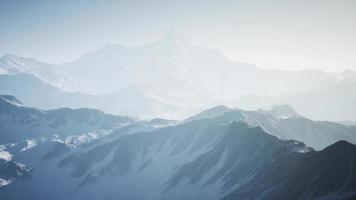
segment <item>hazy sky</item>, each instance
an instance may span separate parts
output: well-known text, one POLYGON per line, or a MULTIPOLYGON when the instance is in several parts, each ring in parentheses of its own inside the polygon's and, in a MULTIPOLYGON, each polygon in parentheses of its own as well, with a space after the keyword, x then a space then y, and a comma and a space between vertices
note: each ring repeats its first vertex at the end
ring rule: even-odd
POLYGON ((8 53, 24 56, 34 57, 40 60, 55 63, 70 61, 91 50, 99 48, 107 43, 117 43, 130 46, 152 41, 159 39, 164 33, 173 28, 184 35, 195 44, 204 47, 219 49, 227 56, 233 60, 254 63, 260 67, 292 70, 310 68, 317 68, 329 71, 342 71, 347 68, 356 70, 356 0, 285 0, 281 1, 265 0, 258 1, 220 0, 213 1, 203 0, 176 1, 170 0, 163 0, 159 1, 151 0, 84 1, 80 0, 32 1, 0 0, 0 55, 8 53))

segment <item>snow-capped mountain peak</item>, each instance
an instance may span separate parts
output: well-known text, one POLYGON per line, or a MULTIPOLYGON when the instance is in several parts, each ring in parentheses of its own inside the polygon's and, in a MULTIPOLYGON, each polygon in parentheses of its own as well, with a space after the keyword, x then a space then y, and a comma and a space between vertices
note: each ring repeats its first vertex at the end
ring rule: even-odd
POLYGON ((168 45, 172 47, 173 46, 177 47, 192 46, 191 42, 190 41, 186 39, 184 35, 180 33, 173 29, 168 32, 158 41, 155 43, 159 43, 168 45))

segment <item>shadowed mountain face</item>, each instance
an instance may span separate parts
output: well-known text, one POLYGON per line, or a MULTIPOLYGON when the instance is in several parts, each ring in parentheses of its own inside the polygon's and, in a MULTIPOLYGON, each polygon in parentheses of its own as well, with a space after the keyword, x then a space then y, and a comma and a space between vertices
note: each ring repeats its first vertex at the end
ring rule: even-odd
MULTIPOLYGON (((18 169, 14 164, 11 170, 7 168, 6 173, 12 175, 14 181, 5 184, 0 189, 0 196, 10 199, 115 199, 119 197, 123 199, 353 199, 356 194, 356 176, 354 172, 356 147, 345 141, 338 142, 320 151, 316 151, 296 140, 282 140, 266 132, 263 127, 256 126, 257 122, 271 128, 274 121, 300 119, 296 117, 285 118, 284 111, 282 118, 277 118, 275 112, 263 111, 248 111, 234 110, 224 113, 230 109, 223 107, 217 107, 200 114, 198 118, 194 116, 183 122, 178 122, 160 119, 132 124, 114 129, 109 135, 86 141, 79 137, 70 137, 64 141, 55 136, 48 140, 26 140, 9 145, 2 145, 0 154, 5 162, 22 163, 18 169), (22 168, 21 173, 11 173, 22 168), (19 177, 15 174, 26 174, 19 177)), ((18 100, 10 96, 2 96, 3 101, 10 103, 18 109, 31 109, 20 105, 18 100)), ((84 124, 90 122, 91 118, 81 118, 84 124)), ((59 117, 61 112, 52 114, 59 117)), ((10 176, 1 179, 7 181, 10 176)), ((319 122, 309 121, 314 125, 319 122)), ((62 125, 55 128, 60 130, 62 125)), ((282 129, 278 134, 283 135, 282 129)))
MULTIPOLYGON (((9 184, 16 179, 25 180, 29 178, 30 178, 31 173, 32 169, 29 167, 23 164, 11 161, 5 160, 1 158, 0 159, 0 190, 3 186, 4 187, 9 184)), ((0 154, 4 153, 0 151, 0 154)))
POLYGON ((276 70, 266 70, 247 63, 239 63, 231 61, 218 51, 197 47, 176 32, 170 32, 160 40, 153 42, 133 47, 111 44, 86 54, 73 62, 54 65, 43 63, 30 58, 23 58, 11 55, 0 57, 0 93, 15 95, 22 99, 25 104, 46 109, 62 107, 88 107, 102 110, 113 114, 126 115, 141 118, 157 118, 183 119, 205 108, 220 104, 230 104, 235 107, 257 109, 279 104, 285 104, 292 105, 299 113, 312 119, 325 120, 352 120, 356 117, 355 103, 356 73, 349 71, 341 73, 328 73, 316 70, 307 70, 292 72, 276 70))
POLYGON ((0 95, 0 188, 13 183, 18 180, 27 180, 33 171, 33 162, 37 160, 41 161, 46 161, 58 157, 82 146, 88 146, 95 145, 98 139, 105 138, 99 141, 112 140, 123 135, 133 133, 138 131, 142 132, 151 131, 159 127, 163 127, 176 124, 177 122, 172 120, 156 119, 149 121, 138 121, 128 117, 123 117, 106 114, 101 111, 83 108, 81 109, 70 109, 66 108, 51 110, 42 110, 35 108, 25 106, 16 97, 8 95, 0 95))
POLYGON ((295 112, 293 108, 286 105, 276 106, 269 110, 246 111, 246 110, 233 109, 222 106, 218 106, 204 111, 185 120, 194 120, 205 119, 214 117, 217 119, 223 120, 227 122, 235 120, 242 121, 253 126, 261 126, 265 131, 282 139, 292 139, 304 142, 306 144, 318 150, 320 150, 340 140, 345 140, 356 145, 356 126, 339 124, 334 122, 324 121, 314 121, 306 118, 295 112))
POLYGON ((266 199, 353 199, 356 197, 356 185, 355 160, 356 146, 344 141, 340 141, 319 152, 311 152, 303 154, 297 153, 293 153, 275 160, 267 164, 263 170, 250 179, 250 183, 236 189, 231 193, 225 196, 223 199, 257 199, 261 198, 266 199))
POLYGON ((88 132, 100 130, 109 130, 136 122, 134 120, 128 117, 120 117, 106 114, 101 111, 90 109, 71 109, 65 108, 53 110, 40 110, 40 109, 23 106, 19 100, 13 96, 4 95, 0 95, 0 140, 2 144, 13 142, 24 139, 46 137, 50 137, 55 134, 66 136, 77 135, 88 132))

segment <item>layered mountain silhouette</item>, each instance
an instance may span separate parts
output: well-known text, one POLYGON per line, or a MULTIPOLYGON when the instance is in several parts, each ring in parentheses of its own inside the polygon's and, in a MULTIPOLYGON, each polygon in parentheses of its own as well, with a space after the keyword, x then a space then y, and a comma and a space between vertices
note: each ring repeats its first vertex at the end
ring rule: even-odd
POLYGON ((262 69, 252 64, 234 62, 223 55, 219 50, 205 49, 197 46, 175 31, 171 31, 158 41, 130 47, 116 44, 109 44, 85 54, 75 61, 55 65, 13 55, 5 55, 0 58, 0 95, 0 119, 0 199, 86 199, 227 199, 356 199, 356 187, 356 127, 353 122, 356 117, 356 73, 350 70, 340 73, 329 73, 317 70, 287 71, 262 69))
POLYGON ((217 106, 197 114, 186 119, 186 121, 197 120, 215 117, 216 119, 220 119, 226 121, 242 121, 253 126, 259 126, 269 133, 278 137, 281 139, 293 139, 304 142, 306 144, 318 150, 320 150, 334 143, 339 140, 346 140, 352 143, 356 144, 356 126, 350 125, 342 125, 344 124, 328 121, 314 121, 300 115, 291 107, 287 105, 278 105, 269 110, 259 110, 253 111, 229 108, 224 106, 217 106))
POLYGON ((307 119, 295 112, 291 107, 284 105, 268 110, 248 111, 219 106, 202 112, 183 121, 175 121, 160 119, 148 121, 139 121, 124 117, 119 117, 88 109, 73 110, 69 109, 51 110, 42 110, 25 106, 16 97, 3 95, 1 99, 1 119, 10 118, 12 127, 27 127, 17 133, 18 138, 12 138, 15 132, 1 131, 1 138, 10 138, 15 142, 3 143, 0 147, 0 175, 1 181, 0 196, 9 199, 115 199, 119 197, 125 199, 314 199, 354 199, 356 194, 355 160, 356 146, 349 142, 354 142, 355 127, 329 122, 320 122, 307 119), (313 143, 318 149, 317 151, 302 142, 313 143), (75 131, 66 129, 69 122, 72 127, 80 127, 75 131), (317 143, 313 138, 328 142, 317 143), (47 131, 43 132, 37 127, 45 127, 47 131), (297 141, 297 137, 304 138, 303 142, 297 141), (333 134, 326 134, 328 130, 334 130, 333 134), (29 131, 35 133, 28 136, 29 131))
POLYGON ((153 118, 157 117, 166 118, 183 119, 201 110, 220 104, 227 104, 236 107, 249 109, 268 108, 278 104, 287 104, 293 106, 299 113, 312 119, 345 121, 355 119, 356 115, 355 105, 356 73, 351 71, 346 71, 342 73, 328 73, 317 70, 306 70, 293 72, 276 70, 265 70, 248 63, 237 63, 225 57, 220 51, 197 47, 179 33, 171 31, 158 41, 131 47, 113 44, 109 44, 97 50, 88 53, 73 62, 57 65, 47 64, 31 58, 24 58, 12 55, 6 55, 0 58, 0 93, 15 95, 22 99, 26 104, 46 109, 62 107, 89 107, 103 110, 112 114, 127 115, 142 118, 153 118), (19 84, 23 82, 28 84, 19 84))

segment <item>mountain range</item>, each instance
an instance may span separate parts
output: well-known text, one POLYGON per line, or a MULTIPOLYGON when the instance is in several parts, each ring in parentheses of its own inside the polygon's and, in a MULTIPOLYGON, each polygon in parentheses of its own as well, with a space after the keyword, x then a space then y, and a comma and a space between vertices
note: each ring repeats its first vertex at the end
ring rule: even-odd
POLYGON ((13 55, 5 55, 0 58, 0 93, 14 95, 18 97, 28 105, 46 109, 65 107, 77 108, 84 107, 99 109, 112 114, 133 116, 138 118, 149 119, 158 117, 176 119, 183 119, 207 108, 222 104, 247 109, 269 109, 275 105, 286 104, 293 106, 299 114, 315 120, 351 121, 356 118, 356 73, 350 70, 340 73, 329 73, 317 70, 290 71, 270 70, 259 68, 252 64, 235 62, 227 58, 218 50, 206 49, 198 47, 186 39, 179 33, 173 31, 168 33, 160 40, 146 44, 130 47, 114 44, 109 44, 99 49, 85 54, 75 61, 56 65, 44 63, 31 58, 24 58, 13 55))
POLYGON ((339 73, 329 73, 318 70, 286 71, 262 69, 250 63, 241 63, 230 60, 219 51, 198 47, 177 32, 171 31, 158 41, 130 47, 116 44, 108 44, 99 49, 85 54, 73 62, 58 64, 45 63, 32 58, 25 58, 13 55, 5 55, 0 58, 0 198, 12 200, 25 199, 81 200, 112 199, 220 199, 224 200, 247 199, 253 200, 262 199, 348 199, 356 199, 356 125, 356 73, 349 70, 339 73))
POLYGON ((0 196, 6 199, 118 199, 250 199, 354 199, 356 195, 355 155, 356 151, 356 127, 332 122, 323 122, 310 120, 297 113, 292 107, 286 105, 276 106, 270 110, 262 110, 250 111, 219 106, 209 109, 180 121, 157 119, 146 121, 107 114, 97 110, 87 109, 64 109, 46 110, 25 106, 14 96, 2 95, 0 99, 1 140, 0 151, 0 196))

